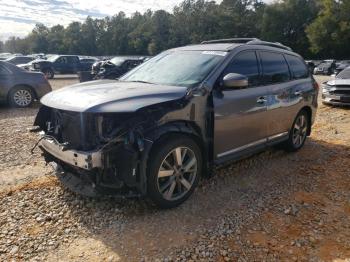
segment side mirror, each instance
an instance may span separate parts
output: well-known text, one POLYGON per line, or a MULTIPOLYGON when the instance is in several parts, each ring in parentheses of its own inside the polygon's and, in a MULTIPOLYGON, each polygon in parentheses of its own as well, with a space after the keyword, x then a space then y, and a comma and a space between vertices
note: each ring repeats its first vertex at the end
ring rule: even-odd
POLYGON ((240 74, 234 73, 230 73, 226 75, 225 75, 223 79, 223 85, 225 89, 238 89, 247 88, 248 86, 248 78, 245 76, 240 74))

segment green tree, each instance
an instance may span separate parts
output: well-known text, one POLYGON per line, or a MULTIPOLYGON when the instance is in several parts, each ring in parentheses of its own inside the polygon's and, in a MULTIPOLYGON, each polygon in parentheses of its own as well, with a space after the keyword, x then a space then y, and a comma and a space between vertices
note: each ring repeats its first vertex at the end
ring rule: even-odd
POLYGON ((310 55, 309 51, 309 42, 305 31, 307 27, 314 19, 317 15, 317 6, 315 0, 286 0, 266 6, 262 19, 261 38, 268 41, 273 41, 280 42, 293 48, 293 50, 304 55, 310 55))
POLYGON ((331 0, 321 0, 321 9, 318 16, 308 27, 306 31, 311 44, 311 51, 316 54, 322 57, 343 58, 349 58, 350 54, 350 48, 349 44, 350 36, 350 2, 345 0, 341 1, 331 0))
POLYGON ((64 50, 66 50, 67 54, 76 54, 78 55, 82 53, 82 42, 83 44, 81 29, 81 23, 79 22, 73 22, 68 25, 68 26, 65 31, 63 39, 64 50))
POLYGON ((47 53, 49 48, 48 33, 49 35, 49 28, 44 25, 39 23, 40 24, 36 24, 32 32, 28 37, 27 41, 29 41, 30 45, 30 50, 31 52, 40 53, 40 52, 47 53))

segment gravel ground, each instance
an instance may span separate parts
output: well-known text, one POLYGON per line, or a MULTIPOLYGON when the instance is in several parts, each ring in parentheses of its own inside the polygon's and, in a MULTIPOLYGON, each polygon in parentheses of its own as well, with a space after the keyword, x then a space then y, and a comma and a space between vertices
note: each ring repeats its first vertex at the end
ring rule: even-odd
MULTIPOLYGON (((218 168, 214 178, 202 181, 194 196, 182 206, 173 210, 162 211, 152 207, 144 200, 89 199, 78 196, 62 188, 54 177, 50 168, 45 166, 38 152, 31 156, 30 151, 36 140, 35 136, 27 131, 32 123, 38 107, 22 110, 0 107, 0 138, 2 142, 0 148, 0 261, 196 261, 345 261, 350 259, 350 179, 349 172, 350 160, 350 111, 345 108, 336 108, 320 105, 316 123, 311 136, 302 150, 292 155, 277 149, 272 149, 242 161, 218 168)), ((50 81, 54 89, 76 82, 75 78, 61 78, 50 81)), ((318 77, 319 82, 325 81, 326 77, 318 77)))

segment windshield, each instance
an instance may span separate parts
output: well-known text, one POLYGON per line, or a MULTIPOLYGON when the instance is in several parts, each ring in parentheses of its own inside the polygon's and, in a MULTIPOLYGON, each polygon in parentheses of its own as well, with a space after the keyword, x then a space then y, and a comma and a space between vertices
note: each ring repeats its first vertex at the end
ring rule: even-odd
POLYGON ((49 57, 48 56, 47 61, 53 62, 60 56, 58 55, 54 55, 49 57))
POLYGON ((119 57, 115 57, 113 58, 109 61, 118 66, 122 65, 122 63, 128 59, 120 57, 119 57))
POLYGON ((146 82, 157 84, 160 84, 176 86, 184 86, 188 87, 196 85, 203 81, 210 72, 227 53, 226 52, 208 51, 176 51, 172 52, 165 52, 149 60, 139 67, 133 70, 119 80, 125 81, 146 82))

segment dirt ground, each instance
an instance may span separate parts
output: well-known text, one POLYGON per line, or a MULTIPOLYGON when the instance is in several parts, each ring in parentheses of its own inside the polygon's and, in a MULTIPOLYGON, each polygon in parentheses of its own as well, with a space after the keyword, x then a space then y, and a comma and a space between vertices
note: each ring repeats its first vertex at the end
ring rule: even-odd
MULTIPOLYGON (((28 109, 9 109, 3 105, 0 109, 0 261, 215 261, 350 261, 350 109, 324 106, 321 101, 311 136, 302 150, 291 154, 274 148, 245 160, 218 168, 214 177, 208 180, 203 180, 193 196, 179 208, 165 211, 154 208, 145 200, 88 199, 78 196, 62 188, 53 175, 50 167, 45 166, 39 152, 29 153, 37 139, 35 135, 28 132, 39 106, 28 109)), ((77 82, 77 78, 61 78, 50 81, 54 89, 77 82)), ((318 82, 324 82, 328 77, 317 77, 318 82)))

